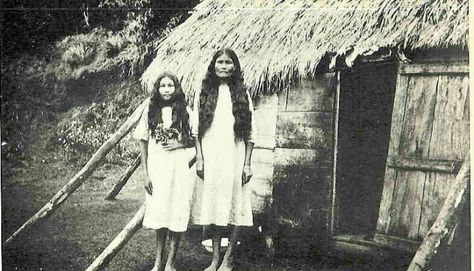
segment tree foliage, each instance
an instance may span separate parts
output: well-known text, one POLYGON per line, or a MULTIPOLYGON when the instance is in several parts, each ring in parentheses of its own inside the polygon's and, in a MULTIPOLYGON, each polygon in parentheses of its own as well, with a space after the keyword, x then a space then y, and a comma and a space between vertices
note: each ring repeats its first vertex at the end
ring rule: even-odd
POLYGON ((18 1, 9 0, 1 2, 2 50, 1 82, 2 96, 2 158, 21 159, 27 141, 36 135, 43 124, 60 123, 49 141, 60 144, 68 150, 74 150, 79 153, 92 150, 108 135, 135 104, 144 97, 136 78, 138 77, 154 56, 154 51, 160 40, 176 26, 189 16, 189 11, 197 4, 197 0, 162 1, 158 0, 95 0, 18 1), (76 114, 68 114, 75 107, 76 114))

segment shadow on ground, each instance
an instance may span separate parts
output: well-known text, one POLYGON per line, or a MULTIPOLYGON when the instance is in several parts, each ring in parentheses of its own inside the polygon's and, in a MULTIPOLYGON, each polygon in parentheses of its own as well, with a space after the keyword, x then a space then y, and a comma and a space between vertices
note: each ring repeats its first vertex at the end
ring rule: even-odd
MULTIPOLYGON (((22 234, 9 245, 2 247, 2 262, 3 270, 84 270, 130 220, 141 205, 144 195, 140 183, 141 167, 134 175, 115 201, 104 201, 103 197, 127 166, 102 166, 60 208, 57 213, 22 234)), ((29 217, 52 197, 57 190, 74 175, 78 168, 70 168, 65 161, 50 161, 43 164, 32 163, 31 167, 13 171, 5 169, 2 173, 2 239, 4 240, 29 217)), ((238 250, 236 270, 290 271, 307 270, 405 270, 409 259, 399 255, 370 258, 339 254, 324 258, 312 258, 293 254, 289 251, 283 251, 271 260, 264 256, 263 241, 256 231, 249 230, 238 250)), ((107 267, 106 270, 122 270, 147 271, 151 269, 153 262, 154 232, 141 229, 107 267)), ((203 270, 210 261, 210 255, 200 244, 202 235, 199 228, 193 227, 185 235, 178 256, 178 270, 203 270)))

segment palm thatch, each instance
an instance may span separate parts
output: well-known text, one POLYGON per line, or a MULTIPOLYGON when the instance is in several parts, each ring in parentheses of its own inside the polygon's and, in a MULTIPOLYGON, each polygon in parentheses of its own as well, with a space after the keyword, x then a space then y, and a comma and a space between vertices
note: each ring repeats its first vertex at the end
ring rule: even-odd
POLYGON ((183 88, 190 92, 198 89, 211 57, 216 50, 225 47, 233 48, 240 58, 245 80, 253 95, 267 91, 276 91, 295 78, 303 78, 314 75, 317 65, 325 55, 355 57, 359 55, 368 55, 382 48, 395 48, 399 50, 457 47, 468 48, 468 0, 316 0, 312 1, 300 0, 229 0, 225 1, 205 0, 196 7, 192 16, 175 30, 158 46, 156 57, 142 77, 142 81, 148 89, 152 86, 159 73, 164 70, 172 71, 182 78, 183 88))

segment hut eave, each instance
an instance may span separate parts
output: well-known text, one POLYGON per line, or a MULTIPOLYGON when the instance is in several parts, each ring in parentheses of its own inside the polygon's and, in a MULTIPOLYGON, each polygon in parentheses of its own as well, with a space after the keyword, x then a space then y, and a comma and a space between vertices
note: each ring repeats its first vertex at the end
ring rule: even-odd
POLYGON ((358 56, 374 53, 379 48, 395 48, 399 50, 414 50, 426 48, 444 48, 455 47, 468 48, 468 1, 456 0, 452 1, 436 0, 423 2, 404 0, 308 1, 289 0, 285 1, 271 0, 266 1, 234 0, 224 1, 204 0, 196 7, 191 17, 178 27, 164 40, 158 45, 155 58, 142 77, 142 81, 147 90, 151 87, 161 71, 170 70, 182 78, 182 84, 187 93, 192 93, 200 87, 203 74, 213 53, 219 48, 230 47, 239 55, 246 83, 254 96, 260 93, 277 92, 295 77, 306 78, 313 75, 320 60, 326 55, 350 57, 349 62, 358 56))

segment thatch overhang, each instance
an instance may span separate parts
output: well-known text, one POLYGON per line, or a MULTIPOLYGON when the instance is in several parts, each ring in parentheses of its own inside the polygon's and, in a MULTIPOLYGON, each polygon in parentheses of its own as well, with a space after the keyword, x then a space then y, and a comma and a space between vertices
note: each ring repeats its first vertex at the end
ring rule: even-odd
POLYGON ((166 70, 176 73, 182 80, 183 88, 190 94, 199 88, 211 57, 216 50, 225 47, 233 48, 239 56, 244 74, 245 82, 253 95, 265 92, 275 92, 295 78, 306 78, 314 75, 318 64, 324 56, 340 56, 353 59, 361 55, 369 55, 380 50, 388 48, 401 51, 408 51, 421 49, 457 47, 463 49, 468 49, 468 0, 323 0, 309 1, 299 0, 230 0, 224 1, 204 0, 195 9, 191 17, 178 27, 158 46, 155 59, 142 76, 142 81, 145 87, 150 89, 160 72, 166 70))

